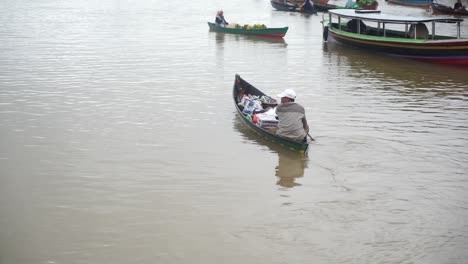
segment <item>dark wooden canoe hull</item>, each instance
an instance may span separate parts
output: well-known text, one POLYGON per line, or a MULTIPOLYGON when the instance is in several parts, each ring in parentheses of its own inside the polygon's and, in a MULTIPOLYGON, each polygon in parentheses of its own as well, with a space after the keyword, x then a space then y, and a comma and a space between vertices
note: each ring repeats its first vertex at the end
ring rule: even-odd
POLYGON ((431 7, 433 14, 447 15, 462 16, 468 16, 468 10, 455 10, 451 7, 444 5, 436 3, 433 3, 432 2, 431 7))
MULTIPOLYGON (((281 11, 299 12, 304 13, 310 13, 314 14, 318 12, 326 12, 331 9, 344 9, 345 7, 343 6, 335 5, 321 2, 317 1, 313 1, 314 5, 314 10, 312 11, 301 11, 298 7, 299 3, 294 1, 290 1, 291 4, 287 4, 280 2, 277 0, 270 0, 271 4, 276 10, 281 11)), ((373 3, 368 5, 359 5, 361 6, 356 5, 351 9, 353 9, 376 10, 378 6, 378 2, 377 1, 373 3)))
POLYGON ((341 43, 348 45, 398 56, 423 61, 434 62, 446 64, 461 65, 468 66, 468 40, 456 39, 451 39, 435 41, 430 41, 403 39, 400 41, 396 38, 374 37, 366 37, 366 35, 354 34, 331 28, 328 31, 328 37, 333 39, 341 43))
POLYGON ((345 7, 341 6, 329 4, 319 2, 315 2, 314 0, 314 7, 320 12, 326 12, 331 9, 336 9, 343 8, 345 7))
POLYGON ((284 37, 287 31, 288 31, 288 27, 278 28, 255 29, 248 29, 250 30, 244 29, 230 28, 217 26, 216 24, 209 22, 208 21, 209 28, 214 31, 232 34, 238 34, 255 36, 280 38, 284 37))
POLYGON ((243 123, 248 127, 261 136, 268 140, 279 144, 289 149, 300 153, 305 154, 309 146, 308 142, 306 143, 301 143, 284 138, 272 133, 271 132, 260 127, 255 124, 243 114, 241 109, 239 108, 237 99, 238 87, 242 87, 248 94, 260 96, 265 95, 265 94, 246 81, 236 74, 234 83, 233 88, 233 94, 234 105, 237 111, 238 116, 243 123))
POLYGON ((326 12, 331 9, 337 9, 344 8, 344 6, 340 6, 331 4, 327 4, 319 2, 314 2, 314 7, 320 12, 326 12))
MULTIPOLYGON (((335 5, 331 4, 327 4, 319 2, 314 2, 314 7, 320 12, 326 12, 331 9, 345 9, 345 7, 343 6, 335 5)), ((350 9, 355 9, 372 10, 376 10, 378 6, 378 2, 374 2, 374 3, 367 5, 362 5, 360 6, 356 5, 352 8, 350 9)))
POLYGON ((292 5, 283 3, 275 0, 271 0, 270 2, 273 8, 274 8, 279 11, 298 12, 300 13, 315 14, 317 13, 317 9, 315 8, 312 10, 301 10, 298 5, 292 5))
POLYGON ((378 6, 379 5, 377 1, 371 4, 365 5, 360 5, 359 7, 364 10, 377 10, 378 6))

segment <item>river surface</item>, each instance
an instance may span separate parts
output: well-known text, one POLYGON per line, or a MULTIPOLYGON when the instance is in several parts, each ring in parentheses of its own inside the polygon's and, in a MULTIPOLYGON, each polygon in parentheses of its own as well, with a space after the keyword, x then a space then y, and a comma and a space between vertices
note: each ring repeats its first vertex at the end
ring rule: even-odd
MULTIPOLYGON (((315 16, 274 11, 267 0, 214 1, 110 0, 1 0, 0 9, 0 264, 61 264, 192 263, 215 264, 392 263, 459 264, 468 261, 468 69, 398 59, 322 41, 321 13, 315 16), (298 95, 297 102, 305 107, 314 141, 307 156, 303 157, 265 141, 249 130, 237 119, 231 96, 235 73, 266 93, 275 96, 286 88, 294 88, 298 95), (206 22, 214 20, 217 9, 224 9, 227 21, 243 24, 262 23, 270 27, 290 26, 284 42, 210 32, 206 22)), ((379 9, 393 13, 412 15, 428 15, 424 9, 397 6, 381 1, 379 9)), ((456 30, 449 25, 440 32, 455 34, 456 30)), ((467 24, 462 27, 462 36, 468 36, 467 24)), ((345 1, 329 1, 343 6, 345 1)))

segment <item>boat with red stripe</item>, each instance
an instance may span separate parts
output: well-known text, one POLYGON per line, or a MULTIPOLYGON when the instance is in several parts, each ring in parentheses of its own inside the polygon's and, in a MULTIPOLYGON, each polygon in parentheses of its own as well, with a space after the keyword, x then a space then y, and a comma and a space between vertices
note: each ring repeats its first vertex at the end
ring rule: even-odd
POLYGON ((344 44, 365 49, 405 58, 429 62, 468 66, 468 38, 461 36, 460 26, 463 21, 461 18, 447 17, 412 17, 388 14, 384 14, 378 11, 336 9, 330 11, 322 18, 324 41, 332 40, 344 44), (455 26, 455 36, 449 36, 436 34, 436 32, 445 31, 448 26, 455 26))

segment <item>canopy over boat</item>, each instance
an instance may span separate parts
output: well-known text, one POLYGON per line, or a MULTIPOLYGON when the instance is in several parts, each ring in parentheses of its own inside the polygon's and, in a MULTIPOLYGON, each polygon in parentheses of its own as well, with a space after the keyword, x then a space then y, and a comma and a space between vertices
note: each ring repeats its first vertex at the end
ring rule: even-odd
POLYGON ((445 17, 425 17, 407 16, 390 14, 380 13, 380 11, 366 10, 339 9, 332 9, 334 10, 329 10, 329 14, 334 14, 341 17, 353 19, 360 19, 370 21, 386 23, 391 23, 400 24, 432 22, 449 23, 455 23, 465 21, 461 18, 445 17))

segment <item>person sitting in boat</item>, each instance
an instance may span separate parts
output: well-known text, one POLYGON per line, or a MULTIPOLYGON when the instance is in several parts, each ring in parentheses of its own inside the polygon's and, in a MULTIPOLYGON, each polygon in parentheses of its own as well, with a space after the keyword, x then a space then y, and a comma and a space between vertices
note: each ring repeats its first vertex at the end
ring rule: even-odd
POLYGON ((300 7, 301 10, 304 11, 313 11, 314 9, 313 2, 310 0, 305 0, 305 1, 300 7))
POLYGON ((414 39, 427 39, 429 35, 429 32, 427 26, 423 23, 420 22, 416 24, 412 24, 409 29, 409 36, 407 37, 414 39))
POLYGON ((457 0, 457 1, 454 5, 454 10, 457 11, 461 11, 466 10, 461 1, 462 0, 457 0))
POLYGON ((277 96, 281 98, 281 102, 276 108, 276 112, 278 119, 278 129, 276 134, 282 137, 284 137, 298 142, 302 142, 307 140, 306 136, 308 136, 309 128, 305 114, 305 110, 304 107, 296 103, 295 104, 296 94, 293 89, 287 89, 277 96))
POLYGON ((350 32, 354 33, 358 33, 358 26, 359 28, 359 33, 361 34, 365 34, 367 29, 366 25, 362 21, 362 20, 353 19, 347 22, 347 27, 350 32))
POLYGON ((243 87, 239 86, 237 92, 237 99, 236 97, 239 106, 243 109, 240 110, 243 110, 245 101, 245 97, 249 98, 248 97, 248 95, 243 87))
POLYGON ((219 10, 217 13, 215 21, 215 24, 222 27, 226 27, 229 23, 225 20, 223 10, 219 10))

